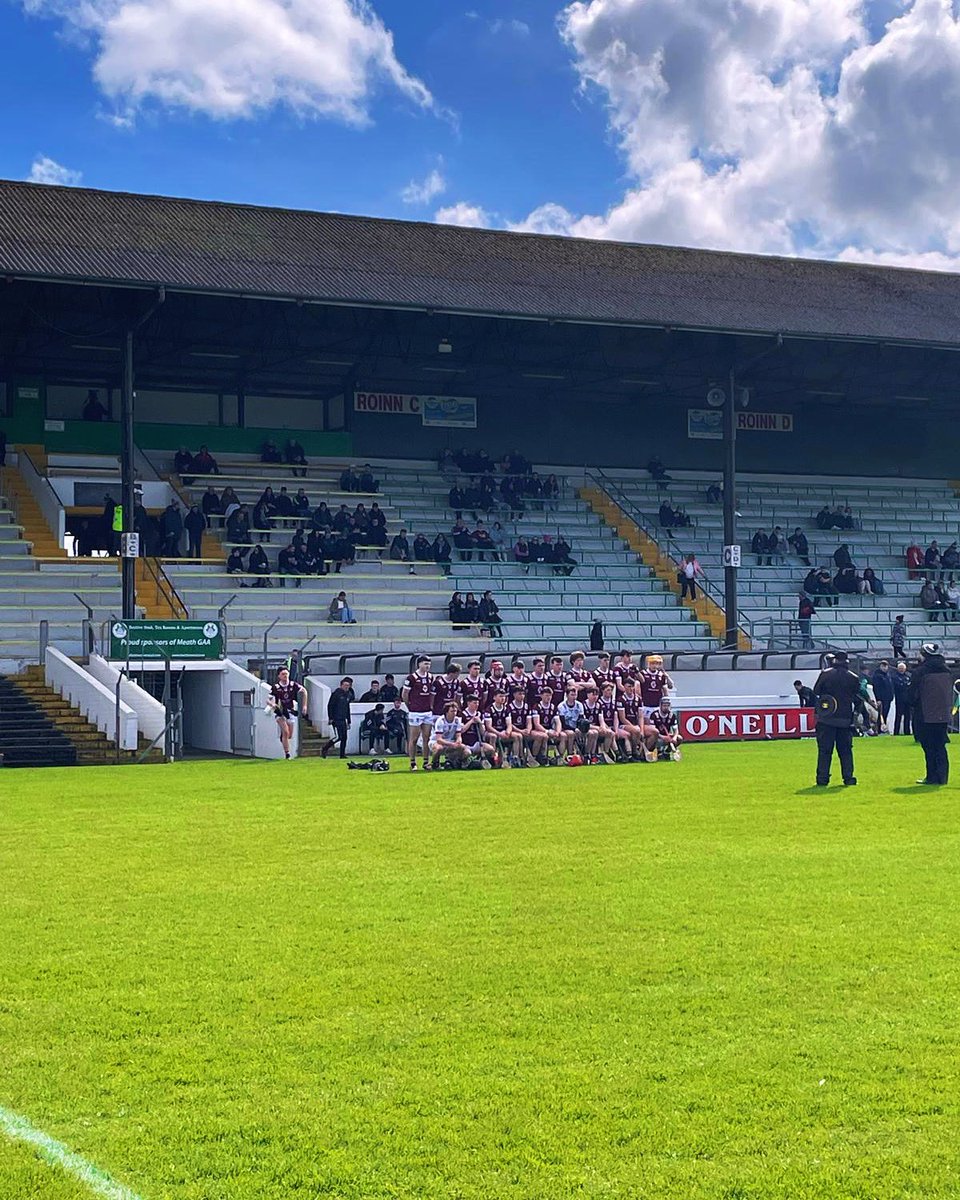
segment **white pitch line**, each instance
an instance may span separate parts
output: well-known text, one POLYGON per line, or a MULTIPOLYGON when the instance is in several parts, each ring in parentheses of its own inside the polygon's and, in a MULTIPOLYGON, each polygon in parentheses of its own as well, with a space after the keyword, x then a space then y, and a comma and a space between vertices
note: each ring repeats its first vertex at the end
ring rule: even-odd
POLYGON ((86 1186, 94 1194, 107 1200, 141 1200, 132 1190, 116 1182, 97 1166, 35 1127, 24 1117, 0 1105, 0 1131, 10 1140, 23 1142, 34 1147, 42 1158, 49 1164, 59 1168, 72 1175, 86 1186))

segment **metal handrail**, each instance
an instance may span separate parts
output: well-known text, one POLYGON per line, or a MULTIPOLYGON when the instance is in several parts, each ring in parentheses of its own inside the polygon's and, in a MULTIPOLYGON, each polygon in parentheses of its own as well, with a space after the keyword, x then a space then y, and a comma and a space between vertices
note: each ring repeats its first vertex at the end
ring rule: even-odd
POLYGON ((154 557, 143 557, 145 570, 149 572, 156 585, 158 600, 162 599, 179 619, 189 619, 189 609, 174 585, 165 574, 159 564, 159 560, 154 557))

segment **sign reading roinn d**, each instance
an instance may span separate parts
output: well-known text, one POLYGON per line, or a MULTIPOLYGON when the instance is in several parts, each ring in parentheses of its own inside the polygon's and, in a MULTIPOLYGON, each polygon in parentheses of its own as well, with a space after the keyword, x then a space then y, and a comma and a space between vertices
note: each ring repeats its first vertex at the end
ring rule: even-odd
POLYGON ((222 627, 218 621, 132 620, 112 622, 110 629, 110 658, 116 660, 136 659, 163 660, 168 658, 183 660, 216 660, 224 658, 222 627))

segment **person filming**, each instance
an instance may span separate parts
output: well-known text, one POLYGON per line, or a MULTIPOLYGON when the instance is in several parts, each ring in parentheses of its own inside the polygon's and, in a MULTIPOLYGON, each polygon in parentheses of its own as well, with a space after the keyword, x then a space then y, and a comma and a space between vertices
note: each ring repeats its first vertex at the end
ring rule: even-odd
POLYGON ((839 650, 833 655, 833 665, 821 673, 813 688, 816 704, 818 756, 815 786, 825 787, 829 784, 832 758, 835 749, 839 760, 844 786, 856 785, 853 754, 853 730, 856 704, 859 696, 860 685, 858 676, 849 669, 849 660, 846 651, 839 650))

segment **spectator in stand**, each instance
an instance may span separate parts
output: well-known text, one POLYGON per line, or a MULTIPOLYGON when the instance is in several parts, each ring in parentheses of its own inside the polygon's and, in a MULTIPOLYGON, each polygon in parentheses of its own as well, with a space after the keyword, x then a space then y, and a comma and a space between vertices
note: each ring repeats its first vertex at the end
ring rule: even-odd
POLYGON ((277 502, 272 487, 267 486, 262 493, 254 508, 252 521, 254 529, 264 533, 263 540, 268 543, 270 542, 270 532, 273 527, 273 519, 278 510, 277 502))
POLYGON ((438 533, 434 541, 432 548, 432 558, 441 568, 445 576, 449 576, 451 569, 451 547, 449 541, 443 533, 438 533))
POLYGON ((401 528, 399 532, 393 539, 390 546, 389 556, 391 560, 395 561, 410 562, 410 545, 407 536, 407 532, 405 528, 401 528))
POLYGON ((815 517, 815 523, 818 529, 825 530, 831 529, 833 526, 832 514, 828 506, 824 504, 815 517))
POLYGON ((908 669, 906 661, 901 658, 897 663, 896 668, 892 676, 892 683, 894 692, 895 716, 893 733, 898 736, 901 732, 907 735, 911 734, 911 714, 908 694, 911 681, 911 675, 908 669))
POLYGON ((525 572, 529 573, 529 565, 531 561, 531 553, 530 546, 522 533, 514 547, 514 558, 516 562, 523 566, 525 572))
POLYGON ((943 588, 944 597, 946 605, 945 620, 947 619, 947 613, 949 613, 949 619, 955 622, 958 618, 958 610, 960 610, 960 587, 951 579, 943 588))
POLYGON ((448 611, 449 619, 453 629, 458 630, 466 628, 467 624, 464 601, 462 594, 458 591, 454 592, 448 604, 448 611))
POLYGON ((810 566, 809 551, 809 546, 807 538, 800 527, 796 527, 794 533, 787 539, 788 543, 796 555, 804 565, 810 566))
POLYGON ((476 598, 472 592, 467 592, 464 601, 464 616, 469 624, 476 624, 479 620, 479 605, 476 598))
POLYGON ((100 400, 98 392, 94 389, 88 390, 86 400, 83 407, 81 415, 83 421, 90 422, 101 422, 107 420, 109 415, 107 410, 100 400))
POLYGON ((448 492, 448 507, 454 512, 457 519, 461 517, 462 513, 466 506, 466 493, 459 483, 455 482, 448 492))
POLYGON ((292 542, 279 551, 277 572, 281 589, 285 587, 285 577, 289 576, 294 578, 296 588, 300 588, 302 584, 300 567, 297 551, 292 542))
POLYGON ((272 587, 272 582, 269 577, 271 572, 269 560, 262 545, 258 542, 251 551, 247 566, 248 573, 257 577, 256 582, 252 585, 256 588, 272 587))
POLYGON ((486 553, 492 553, 494 549, 493 543, 487 530, 481 521, 472 534, 473 546, 477 553, 478 561, 485 561, 484 557, 486 553))
POLYGON ((368 494, 376 494, 379 489, 379 484, 373 474, 372 469, 369 463, 365 463, 359 472, 358 483, 358 490, 363 493, 368 494))
POLYGON ((183 525, 188 537, 188 556, 198 560, 201 556, 202 537, 207 527, 207 520, 201 511, 199 506, 195 504, 191 507, 184 520, 183 525))
POLYGON ((926 612, 928 620, 932 622, 937 621, 939 614, 943 610, 943 606, 937 594, 937 590, 930 579, 926 579, 921 588, 919 596, 919 604, 926 612))
POLYGON ((674 511, 666 496, 661 501, 658 510, 658 520, 660 525, 669 534, 676 523, 674 511))
POLYGON ((333 515, 331 523, 331 528, 339 533, 345 532, 349 525, 350 519, 350 514, 345 504, 341 504, 337 512, 333 515))
POLYGON ((452 473, 457 467, 455 456, 453 451, 448 447, 441 450, 438 455, 438 468, 442 474, 447 474, 452 473))
POLYGON ((946 574, 952 579, 955 571, 960 567, 960 550, 956 541, 950 543, 948 547, 941 553, 941 566, 946 574))
POLYGON ((874 672, 871 681, 874 695, 879 711, 879 733, 889 733, 888 719, 890 708, 894 700, 895 694, 893 683, 893 677, 887 660, 881 660, 878 667, 874 672))
POLYGON ((848 545, 844 543, 837 548, 833 555, 834 565, 840 570, 852 567, 853 564, 848 545))
POLYGON ((827 568, 821 568, 818 572, 816 577, 817 589, 815 594, 818 599, 823 599, 828 607, 838 605, 838 592, 827 568))
POLYGON ((194 459, 192 454, 188 451, 186 447, 181 446, 176 454, 174 458, 174 472, 179 475, 186 486, 190 486, 193 482, 192 474, 194 459))
POLYGON ((367 712, 362 719, 359 735, 361 746, 365 738, 369 741, 369 755, 373 756, 378 753, 388 753, 387 748, 389 737, 389 732, 386 721, 385 707, 383 703, 377 703, 374 708, 367 712))
POLYGON ((934 538, 924 553, 924 567, 927 579, 934 581, 943 577, 941 569, 941 556, 937 540, 934 538))
POLYGON ((814 644, 812 636, 811 625, 812 620, 816 613, 815 603, 802 590, 799 595, 798 612, 798 621, 801 637, 801 649, 812 649, 814 644))
POLYGON ((775 526, 769 538, 769 544, 773 554, 779 564, 786 564, 788 549, 789 549, 788 542, 780 526, 775 526))
POLYGON ((544 482, 542 489, 542 494, 545 506, 548 511, 556 511, 558 506, 560 494, 560 488, 556 475, 550 474, 544 482))
POLYGON ((308 464, 305 455, 304 449, 297 439, 289 438, 285 444, 283 457, 285 462, 292 467, 292 476, 305 478, 308 464))
MULTIPOLYGON (((239 574, 245 572, 244 555, 249 551, 241 546, 236 546, 231 549, 227 559, 226 570, 227 574, 239 574)), ((247 586, 241 583, 241 587, 247 586)))
POLYGON ((516 478, 507 475, 502 481, 500 489, 502 501, 508 510, 510 520, 517 520, 523 517, 524 507, 521 486, 516 478))
POLYGON ((387 673, 384 678, 384 683, 380 690, 380 697, 384 702, 389 703, 400 698, 400 691, 395 682, 395 676, 391 673, 387 673))
POLYGON ((295 517, 301 520, 309 519, 311 508, 310 501, 302 485, 298 490, 292 501, 295 517))
POLYGON ((316 529, 325 529, 330 530, 333 526, 333 515, 325 501, 321 501, 313 512, 311 518, 311 525, 316 529))
POLYGON ((871 566, 866 566, 863 571, 861 582, 861 593, 877 596, 882 596, 885 594, 884 585, 871 566))
POLYGON ((206 475, 213 474, 220 474, 219 468, 216 461, 210 453, 206 445, 201 445, 198 453, 193 460, 193 473, 206 475))
POLYGON ((281 486, 280 492, 276 495, 276 511, 277 515, 282 521, 283 529, 290 529, 292 525, 292 519, 295 514, 294 503, 285 486, 281 486))
POLYGON ((904 614, 896 615, 894 624, 891 631, 891 643, 895 659, 900 659, 905 658, 906 628, 904 614))
POLYGON ((366 703, 370 702, 377 703, 383 700, 381 693, 381 686, 378 680, 373 679, 368 690, 359 697, 359 703, 366 703))
POLYGON ((697 599, 696 579, 703 576, 703 571, 694 554, 687 554, 682 562, 678 574, 678 580, 681 584, 681 601, 688 596, 693 601, 697 599))
POLYGON ((413 556, 416 561, 423 562, 434 561, 431 543, 421 532, 415 536, 413 544, 413 556))
POLYGON ((663 463, 659 455, 655 454, 649 460, 646 468, 651 478, 656 482, 657 486, 661 489, 665 488, 672 478, 667 473, 663 463))
POLYGON ((497 562, 502 562, 505 542, 505 535, 502 526, 500 522, 495 522, 489 532, 493 548, 492 553, 492 559, 497 562))
POLYGON ((568 576, 572 574, 577 564, 571 553, 571 548, 564 536, 560 534, 553 549, 552 561, 555 565, 554 573, 568 576))
POLYGON ((482 628, 488 629, 492 637, 503 638, 500 610, 490 590, 486 590, 481 597, 478 608, 478 618, 482 628))
POLYGON ((171 500, 164 511, 161 521, 161 531, 164 542, 163 552, 165 557, 179 558, 181 554, 181 541, 183 530, 183 520, 180 508, 175 500, 171 500))
POLYGON ((838 594, 855 595, 860 591, 860 580, 853 565, 840 568, 833 577, 833 586, 838 594))
POLYGON ((921 570, 924 564, 924 553, 916 542, 912 540, 906 552, 906 564, 908 571, 908 580, 915 580, 921 577, 921 570))
POLYGON ((387 541, 386 517, 378 502, 374 501, 368 515, 368 538, 370 544, 381 549, 386 547, 387 541))
POLYGON ((345 592, 341 590, 332 600, 328 608, 327 623, 357 624, 352 609, 349 604, 345 592))
POLYGON ((270 464, 276 464, 282 461, 280 452, 275 442, 271 439, 267 439, 262 443, 260 459, 261 463, 270 464))
POLYGON ((212 526, 212 522, 211 518, 222 516, 223 508, 220 498, 214 488, 210 485, 203 495, 201 501, 201 509, 208 527, 212 526))
POLYGON ((722 503, 723 495, 723 491, 721 485, 714 481, 706 490, 706 502, 710 504, 717 504, 722 503))
POLYGON ((771 549, 768 536, 763 530, 758 529, 753 536, 751 543, 751 552, 757 556, 757 566, 767 565, 771 565, 771 549))
POLYGON ((470 531, 462 521, 458 521, 452 530, 453 544, 458 550, 460 561, 471 561, 474 543, 470 531))
POLYGON ((221 510, 226 520, 229 520, 233 513, 239 508, 241 503, 235 491, 232 486, 228 486, 223 491, 220 498, 221 510))

